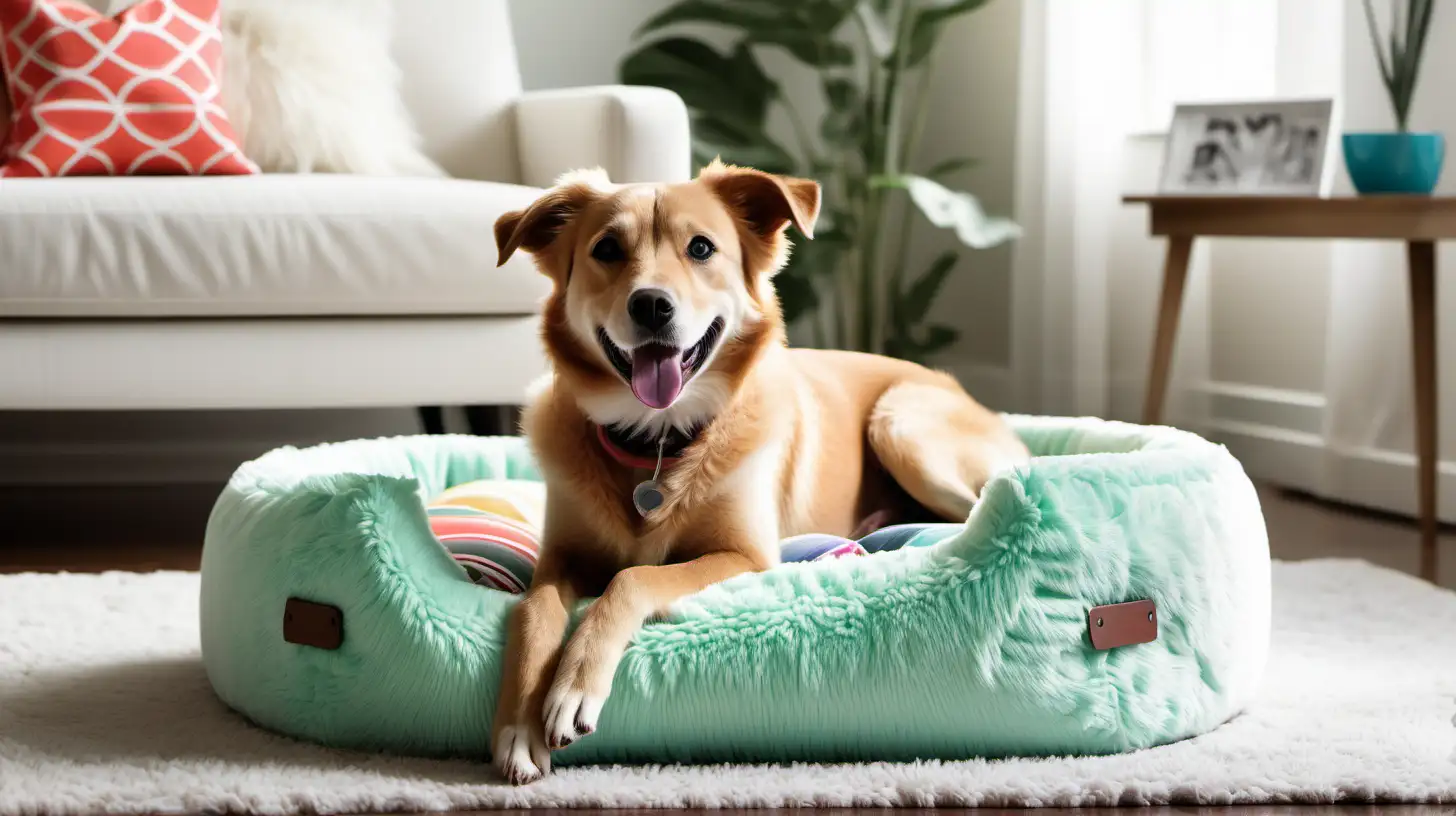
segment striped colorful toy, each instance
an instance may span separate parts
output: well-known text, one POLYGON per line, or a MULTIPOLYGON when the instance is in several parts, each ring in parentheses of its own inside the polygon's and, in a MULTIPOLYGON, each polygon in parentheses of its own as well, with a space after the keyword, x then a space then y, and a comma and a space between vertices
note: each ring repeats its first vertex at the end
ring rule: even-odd
MULTIPOLYGON (((530 585, 540 546, 538 533, 544 516, 544 484, 520 480, 483 480, 461 484, 444 492, 426 507, 431 530, 473 583, 512 593, 522 593, 530 585)), ((882 528, 857 541, 827 534, 807 534, 786 538, 781 544, 782 562, 807 562, 931 545, 962 529, 962 524, 906 524, 882 528)))

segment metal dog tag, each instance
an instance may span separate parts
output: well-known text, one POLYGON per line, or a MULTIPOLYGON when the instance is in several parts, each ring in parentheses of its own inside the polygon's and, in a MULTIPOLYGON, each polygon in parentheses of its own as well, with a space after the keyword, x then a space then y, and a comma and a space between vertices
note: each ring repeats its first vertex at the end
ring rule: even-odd
POLYGON ((665 498, 656 481, 648 480, 637 485, 633 492, 633 503, 639 514, 645 517, 663 505, 665 498))
POLYGON ((665 502, 665 497, 656 480, 661 472, 668 432, 664 432, 658 443, 656 466, 652 478, 637 485, 634 489, 632 498, 634 506, 640 515, 645 517, 660 507, 665 502))

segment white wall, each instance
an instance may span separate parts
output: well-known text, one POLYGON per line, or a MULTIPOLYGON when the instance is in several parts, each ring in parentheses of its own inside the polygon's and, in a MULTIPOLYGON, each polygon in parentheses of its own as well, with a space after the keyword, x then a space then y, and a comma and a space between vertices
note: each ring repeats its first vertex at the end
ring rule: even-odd
MULTIPOLYGON (((0 484, 65 483, 132 483, 222 480, 238 462, 282 444, 306 445, 328 440, 419 432, 415 416, 408 410, 361 411, 0 413, 0 484)), ((946 32, 939 78, 933 89, 935 111, 926 129, 922 168, 947 155, 969 153, 985 161, 969 178, 970 186, 993 210, 1007 212, 1011 199, 1019 4, 1013 0, 997 0, 985 9, 957 22, 946 32)), ((668 0, 637 0, 609 3, 598 0, 510 0, 524 87, 534 89, 613 83, 617 65, 641 22, 668 4, 668 0)), ((963 342, 945 356, 943 364, 967 377, 989 402, 997 402, 1008 362, 1009 249, 967 255, 964 271, 951 281, 934 317, 963 328, 963 342)), ((768 55, 765 61, 808 117, 818 118, 817 90, 809 75, 786 57, 768 55)), ((954 241, 948 234, 918 224, 913 254, 919 268, 954 241)), ((772 120, 780 133, 788 133, 781 115, 772 120)))
POLYGON ((615 83, 618 62, 629 49, 635 30, 647 19, 669 4, 669 0, 632 0, 628 2, 603 2, 599 0, 509 0, 523 85, 529 90, 615 83))

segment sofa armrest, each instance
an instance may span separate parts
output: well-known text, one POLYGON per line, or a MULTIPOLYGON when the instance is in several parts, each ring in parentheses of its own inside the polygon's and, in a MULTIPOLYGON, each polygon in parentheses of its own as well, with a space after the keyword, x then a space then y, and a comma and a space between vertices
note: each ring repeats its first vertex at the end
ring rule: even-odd
POLYGON ((674 182, 688 180, 691 169, 688 114, 682 100, 672 91, 649 87, 601 86, 524 93, 518 98, 515 111, 522 184, 540 187, 550 187, 559 175, 569 170, 602 167, 614 182, 674 182))

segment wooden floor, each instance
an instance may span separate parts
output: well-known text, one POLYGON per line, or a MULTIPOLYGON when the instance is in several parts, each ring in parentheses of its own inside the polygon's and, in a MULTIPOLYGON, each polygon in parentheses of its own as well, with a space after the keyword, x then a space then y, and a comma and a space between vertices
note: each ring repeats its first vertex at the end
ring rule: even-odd
MULTIPOLYGON (((177 487, 0 490, 0 573, 32 571, 197 570, 207 515, 220 486, 181 486, 177 487)), ((1409 520, 1326 503, 1272 488, 1260 489, 1274 558, 1293 560, 1322 557, 1354 557, 1414 574, 1418 564, 1418 532, 1409 520)), ((997 809, 978 811, 987 814, 1056 814, 1119 814, 1319 814, 1408 816, 1456 812, 1452 807, 1388 805, 1324 805, 1318 806, 1009 810, 997 809)), ((1441 585, 1456 588, 1456 530, 1444 528, 1441 537, 1441 585)), ((877 809, 835 810, 839 813, 866 813, 877 809)), ((930 811, 913 809, 894 811, 898 814, 930 811)), ((652 811, 661 815, 685 811, 652 811)))

